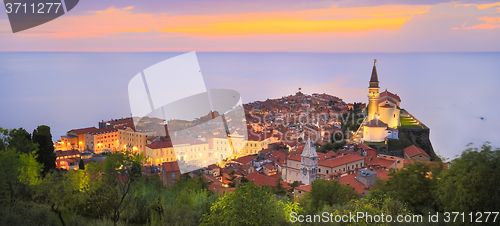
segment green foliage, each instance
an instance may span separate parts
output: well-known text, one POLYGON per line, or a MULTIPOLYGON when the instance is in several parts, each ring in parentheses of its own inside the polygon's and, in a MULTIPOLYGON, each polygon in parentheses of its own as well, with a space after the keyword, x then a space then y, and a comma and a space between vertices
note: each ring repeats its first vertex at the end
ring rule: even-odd
POLYGON ((17 129, 12 129, 8 131, 8 136, 5 137, 8 148, 11 148, 16 150, 21 153, 27 153, 25 154, 31 153, 37 149, 37 145, 32 141, 31 134, 26 131, 25 129, 21 128, 17 129))
POLYGON ((437 196, 442 207, 441 210, 446 211, 475 212, 500 210, 500 149, 492 150, 490 143, 485 143, 480 150, 476 148, 469 148, 463 152, 461 156, 455 159, 451 163, 451 168, 442 172, 439 176, 441 178, 438 183, 437 196))
POLYGON ((276 195, 283 197, 287 195, 287 189, 283 186, 281 182, 283 181, 281 177, 277 179, 276 180, 276 186, 271 187, 273 193, 276 195))
POLYGON ((388 150, 391 151, 398 150, 402 150, 407 147, 413 145, 412 141, 409 139, 407 134, 405 133, 400 132, 398 136, 399 139, 388 139, 388 150))
POLYGON ((357 199, 359 196, 356 191, 355 192, 351 186, 341 184, 336 180, 316 180, 312 182, 311 191, 305 194, 300 200, 307 214, 313 214, 324 207, 325 205, 332 206, 336 204, 345 204, 354 199, 357 199))
POLYGON ((40 174, 42 170, 43 167, 44 166, 37 162, 37 156, 36 151, 31 152, 33 153, 23 153, 19 155, 19 159, 20 165, 18 169, 20 173, 19 175, 19 179, 21 183, 28 185, 35 185, 40 183, 40 174))
POLYGON ((2 200, 10 202, 12 205, 16 200, 18 194, 19 188, 22 185, 19 180, 20 171, 19 173, 20 162, 18 158, 18 153, 14 149, 10 149, 6 151, 0 151, 0 173, 0 188, 2 200))
POLYGON ((295 181, 290 184, 290 189, 288 191, 289 193, 293 193, 294 192, 294 188, 298 187, 300 186, 300 182, 299 181, 295 181))
POLYGON ((50 127, 44 125, 40 125, 33 131, 33 135, 32 139, 35 144, 38 144, 38 150, 37 155, 38 153, 37 161, 43 165, 43 171, 42 171, 44 175, 50 171, 56 168, 56 162, 55 164, 56 157, 52 140, 52 136, 50 131, 50 127))
POLYGON ((230 173, 229 174, 230 177, 229 178, 225 178, 229 181, 228 186, 232 188, 236 187, 237 180, 236 182, 237 176, 235 175, 235 171, 233 171, 230 173))
POLYGON ((37 185, 40 181, 39 173, 41 170, 41 165, 36 160, 36 155, 35 151, 29 154, 16 152, 14 148, 10 148, 5 151, 0 151, 0 175, 0 195, 4 201, 9 201, 11 205, 20 199, 30 198, 30 185, 37 185))
POLYGON ((79 169, 81 170, 85 170, 85 165, 83 159, 80 159, 79 164, 79 169))
POLYGON ((434 195, 437 188, 437 182, 438 180, 436 176, 442 171, 442 164, 427 164, 419 162, 415 162, 414 164, 407 165, 407 167, 390 173, 391 177, 381 186, 382 191, 386 192, 390 197, 408 204, 413 211, 417 213, 425 213, 429 208, 434 209, 436 208, 435 196, 434 195))
POLYGON ((214 203, 210 209, 210 213, 205 214, 201 220, 201 225, 275 225, 284 224, 287 220, 285 209, 288 211, 296 207, 291 207, 276 200, 269 189, 259 187, 252 182, 248 182, 240 185, 232 193, 226 193, 221 197, 220 197, 218 202, 214 203))
POLYGON ((49 207, 45 205, 39 205, 31 203, 17 203, 11 206, 0 206, 0 225, 5 226, 15 226, 26 225, 35 226, 58 225, 59 221, 56 216, 51 212, 49 207))
MULTIPOLYGON (((379 215, 379 216, 383 214, 384 216, 391 215, 394 220, 396 219, 397 215, 411 215, 411 213, 408 209, 405 204, 388 196, 380 190, 372 190, 368 196, 358 200, 353 200, 350 204, 349 202, 350 207, 343 207, 339 208, 337 207, 333 207, 333 211, 331 210, 327 212, 333 212, 333 215, 345 215, 361 213, 372 216, 379 215)), ((359 222, 352 222, 348 225, 365 225, 367 224, 364 219, 359 222)), ((391 225, 390 223, 384 222, 372 222, 372 224, 379 225, 391 225)), ((402 225, 399 222, 398 225, 402 225)))
POLYGON ((328 143, 320 147, 317 151, 322 153, 326 153, 330 151, 332 151, 336 152, 346 144, 346 141, 344 140, 340 141, 337 141, 332 143, 328 143))
POLYGON ((7 141, 8 131, 9 130, 3 129, 1 126, 0 129, 0 151, 2 151, 6 150, 7 145, 7 141))

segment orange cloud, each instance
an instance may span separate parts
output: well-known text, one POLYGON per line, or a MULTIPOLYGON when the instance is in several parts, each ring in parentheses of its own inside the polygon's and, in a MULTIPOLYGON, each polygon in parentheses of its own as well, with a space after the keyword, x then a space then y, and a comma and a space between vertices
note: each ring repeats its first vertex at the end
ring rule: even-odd
POLYGON ((69 16, 64 19, 54 21, 44 27, 36 28, 24 34, 29 34, 64 38, 79 37, 93 37, 110 34, 133 32, 147 32, 153 30, 158 30, 189 35, 237 35, 270 34, 311 33, 346 32, 364 32, 376 30, 397 30, 413 15, 427 12, 430 6, 417 6, 395 5, 370 7, 338 8, 334 4, 331 8, 280 12, 255 13, 216 15, 193 15, 173 16, 163 15, 157 16, 141 13, 134 13, 132 7, 120 9, 112 8, 100 11, 91 12, 87 15, 79 16, 69 16), (51 28, 56 32, 49 33, 36 31, 42 29, 46 30, 51 28))
POLYGON ((169 29, 165 29, 161 31, 168 32, 201 35, 234 35, 257 34, 280 34, 303 33, 345 32, 371 31, 380 29, 385 30, 397 30, 403 25, 405 21, 410 19, 410 17, 398 17, 394 18, 383 18, 361 19, 333 20, 318 20, 314 21, 308 20, 280 20, 258 21, 235 23, 222 23, 206 25, 188 26, 180 28, 169 29))

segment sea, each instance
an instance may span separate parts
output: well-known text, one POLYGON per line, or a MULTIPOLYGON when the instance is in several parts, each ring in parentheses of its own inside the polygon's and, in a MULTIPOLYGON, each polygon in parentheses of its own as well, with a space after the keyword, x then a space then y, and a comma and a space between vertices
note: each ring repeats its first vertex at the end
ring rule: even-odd
MULTIPOLYGON (((244 103, 291 95, 301 88, 304 94, 325 93, 340 97, 346 102, 367 102, 368 84, 375 58, 381 92, 387 90, 398 95, 402 99, 401 106, 430 128, 430 138, 436 153, 449 159, 453 159, 469 147, 481 147, 486 141, 495 147, 500 147, 500 100, 500 53, 494 52, 442 53, 321 53, 267 52, 196 52, 207 89, 217 88, 231 89, 239 92, 244 103)), ((22 127, 31 132, 39 125, 49 125, 55 141, 71 129, 95 126, 101 121, 130 116, 131 112, 129 104, 128 83, 136 74, 157 63, 182 54, 181 52, 113 53, 89 52, 0 52, 0 128, 17 128, 22 127)))

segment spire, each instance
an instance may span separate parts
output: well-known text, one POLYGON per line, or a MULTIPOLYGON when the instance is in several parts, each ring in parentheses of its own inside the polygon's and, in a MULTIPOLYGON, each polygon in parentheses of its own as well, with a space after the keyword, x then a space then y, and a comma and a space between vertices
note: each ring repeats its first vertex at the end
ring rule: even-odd
POLYGON ((370 83, 370 88, 379 88, 378 83, 379 85, 378 77, 376 69, 376 64, 377 60, 375 58, 374 63, 371 76, 370 83))
POLYGON ((305 145, 304 149, 301 155, 301 156, 306 157, 317 157, 316 149, 312 143, 311 142, 310 137, 308 137, 308 138, 305 145))

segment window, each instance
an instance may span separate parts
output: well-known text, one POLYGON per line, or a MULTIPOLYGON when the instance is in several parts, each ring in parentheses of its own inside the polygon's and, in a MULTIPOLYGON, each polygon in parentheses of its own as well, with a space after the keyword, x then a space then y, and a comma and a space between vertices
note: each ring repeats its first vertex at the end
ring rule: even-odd
POLYGON ((172 178, 175 178, 175 173, 172 173, 172 178))
POLYGON ((329 172, 329 170, 326 170, 326 174, 330 173, 329 172))
POLYGON ((320 169, 319 167, 318 172, 321 172, 321 168, 320 169))

